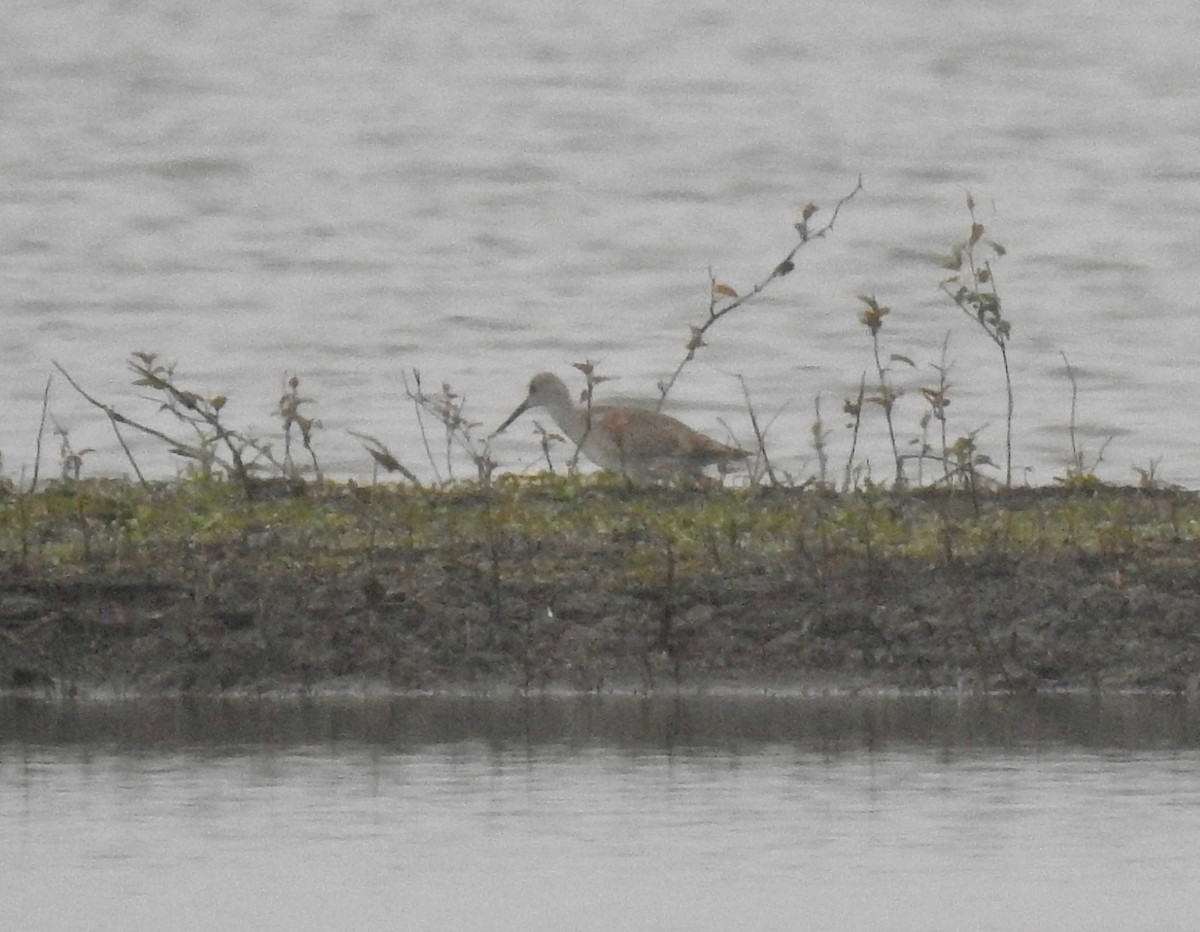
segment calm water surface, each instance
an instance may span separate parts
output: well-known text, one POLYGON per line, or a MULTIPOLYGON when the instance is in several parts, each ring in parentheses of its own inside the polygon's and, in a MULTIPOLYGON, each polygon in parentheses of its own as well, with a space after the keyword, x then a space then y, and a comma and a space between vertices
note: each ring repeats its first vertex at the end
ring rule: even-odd
POLYGON ((535 701, 440 699, 271 703, 0 704, 0 921, 19 929, 300 929, 363 928, 590 930, 639 929, 1162 930, 1193 928, 1200 900, 1193 873, 1200 854, 1200 712, 1184 700, 1143 698, 1006 700, 689 698, 651 700, 592 698, 535 701))
MULTIPOLYGON (((399 377, 416 366, 431 388, 449 381, 484 434, 517 404, 530 373, 590 357, 621 380, 603 386, 609 397, 648 397, 680 358, 689 323, 705 315, 708 269, 743 291, 785 253, 799 208, 810 199, 828 207, 862 175, 867 186, 827 242, 817 243, 753 311, 722 326, 676 388, 672 409, 705 430, 750 439, 735 373, 742 373, 770 432, 777 467, 802 476, 813 471, 808 429, 820 395, 835 469, 850 449, 839 409, 871 362, 854 295, 872 292, 891 307, 883 349, 914 361, 895 364, 902 443, 914 437, 945 331, 951 330, 951 438, 977 429, 982 447, 1002 460, 1003 389, 995 349, 936 290, 942 271, 929 261, 966 230, 965 191, 974 192, 982 219, 1010 251, 996 271, 1011 321, 1018 410, 1016 463, 1047 483, 1067 456, 1070 397, 1061 352, 1080 374, 1079 438, 1090 463, 1110 435, 1101 474, 1123 481, 1158 457, 1164 478, 1200 487, 1194 432, 1180 429, 1181 407, 1197 394, 1200 274, 1200 65, 1195 54, 1200 8, 1189 0, 962 3, 955 0, 766 0, 737 4, 676 0, 637 7, 568 0, 457 3, 227 0, 13 0, 0 15, 0 282, 0 390, 5 471, 31 469, 43 388, 56 359, 102 399, 164 427, 122 366, 130 350, 157 349, 197 391, 229 394, 228 421, 266 434, 286 373, 297 371, 323 425, 316 447, 333 474, 367 476, 371 463, 347 429, 378 435, 411 468, 432 475, 399 377)), ((103 417, 56 379, 49 409, 93 473, 129 471, 103 417)), ((506 469, 534 469, 539 453, 527 422, 497 441, 492 453, 506 469)), ((143 469, 169 475, 179 463, 149 440, 134 446, 143 469)), ((887 478, 883 425, 871 422, 860 447, 887 478)))

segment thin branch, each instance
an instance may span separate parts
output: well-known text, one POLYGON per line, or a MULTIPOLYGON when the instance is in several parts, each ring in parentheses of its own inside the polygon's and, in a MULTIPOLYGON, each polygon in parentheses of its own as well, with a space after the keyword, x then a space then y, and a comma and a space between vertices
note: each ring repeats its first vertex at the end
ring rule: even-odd
POLYGON ((35 460, 30 490, 30 494, 35 493, 38 487, 41 455, 45 427, 48 414, 48 401, 52 380, 52 374, 47 380, 44 390, 38 431, 35 444, 35 460))
POLYGON ((821 396, 818 391, 814 399, 814 420, 810 429, 812 445, 817 457, 819 486, 823 489, 828 488, 828 453, 826 445, 828 434, 824 427, 821 411, 821 396))
POLYGON ((442 481, 441 474, 431 449, 428 434, 423 415, 423 409, 425 398, 421 385, 421 378, 419 369, 413 368, 412 372, 416 386, 415 392, 409 387, 407 374, 401 373, 406 395, 413 404, 424 449, 428 460, 433 471, 436 484, 440 485, 442 481))
POLYGON ((1069 436, 1071 448, 1071 462, 1074 469, 1082 473, 1082 458, 1077 445, 1076 423, 1078 386, 1074 371, 1065 352, 1060 350, 1071 387, 1071 397, 1069 427, 1069 436))
POLYGON ((863 189, 861 174, 854 188, 837 202, 828 221, 821 228, 810 230, 809 221, 818 208, 810 203, 804 210, 802 220, 794 226, 800 239, 767 276, 757 283, 746 293, 739 295, 732 289, 718 283, 710 268, 709 307, 708 318, 700 325, 690 325, 691 335, 687 343, 685 355, 669 378, 658 385, 660 395, 655 409, 661 411, 667 397, 686 365, 694 359, 696 351, 705 345, 704 337, 709 329, 725 316, 757 297, 773 282, 795 270, 794 258, 801 248, 814 240, 825 238, 832 231, 843 206, 863 189), (728 303, 718 307, 718 302, 724 298, 731 298, 728 303))
POLYGON ((755 437, 758 452, 762 459, 763 464, 769 480, 772 486, 778 485, 765 444, 765 433, 760 427, 757 417, 744 376, 738 373, 737 378, 741 387, 755 437))
POLYGON ((141 471, 135 459, 131 450, 120 431, 117 423, 110 419, 110 423, 120 445, 126 455, 137 478, 139 483, 144 489, 150 486, 141 471))
POLYGON ((853 418, 851 446, 845 468, 843 483, 843 491, 850 491, 855 457, 860 433, 862 417, 862 410, 865 398, 866 371, 861 376, 859 390, 855 401, 846 400, 842 409, 853 418))
POLYGON ((197 453, 165 433, 156 429, 132 420, 110 406, 93 397, 56 361, 52 360, 53 364, 75 390, 88 402, 99 409, 115 424, 123 424, 163 441, 174 449, 184 451, 185 455, 193 456, 197 453))

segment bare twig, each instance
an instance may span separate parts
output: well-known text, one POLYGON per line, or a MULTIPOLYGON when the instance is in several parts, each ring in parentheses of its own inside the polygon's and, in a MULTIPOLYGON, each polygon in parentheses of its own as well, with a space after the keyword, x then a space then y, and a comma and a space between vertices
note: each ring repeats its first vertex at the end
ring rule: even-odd
POLYGON ((534 428, 538 435, 542 454, 547 466, 547 471, 554 475, 555 471, 550 449, 554 443, 564 443, 567 439, 561 434, 548 430, 539 421, 534 420, 534 428))
POLYGON ((811 230, 809 222, 819 208, 811 202, 803 209, 801 221, 794 225, 800 239, 768 275, 742 295, 731 287, 717 281, 710 268, 709 273, 709 306, 707 319, 701 325, 690 325, 690 335, 686 348, 685 355, 669 378, 658 383, 660 396, 655 409, 661 411, 667 397, 686 365, 695 358, 696 351, 705 345, 704 338, 710 328, 727 315, 758 296, 774 281, 789 274, 795 267, 794 259, 799 250, 812 241, 825 238, 833 229, 841 210, 863 187, 861 175, 854 188, 837 202, 828 221, 821 227, 811 230))
POLYGON ((1104 441, 1090 466, 1085 462, 1085 451, 1077 444, 1077 409, 1078 387, 1076 374, 1065 352, 1060 350, 1071 387, 1070 418, 1068 428, 1071 450, 1071 460, 1066 479, 1078 481, 1094 477, 1095 471, 1103 461, 1104 454, 1115 436, 1110 434, 1104 441))
POLYGON ((102 411, 108 418, 134 470, 142 484, 146 483, 128 447, 117 429, 117 425, 126 425, 165 442, 175 451, 193 458, 200 458, 199 451, 181 444, 175 439, 161 431, 128 418, 111 406, 100 401, 88 393, 61 364, 52 360, 53 364, 75 390, 88 402, 102 411))
POLYGON ((417 419, 423 446, 435 478, 435 482, 440 485, 442 481, 441 475, 431 449, 427 430, 424 421, 423 412, 425 396, 422 387, 420 371, 413 367, 412 373, 416 387, 415 393, 409 386, 407 376, 402 372, 402 379, 407 397, 412 401, 417 419))
POLYGON ((292 436, 292 428, 295 427, 299 432, 302 445, 307 451, 312 462, 313 474, 319 482, 322 476, 317 456, 312 444, 312 432, 321 425, 320 421, 303 415, 300 411, 300 405, 311 403, 312 399, 301 396, 298 391, 300 381, 298 376, 294 374, 287 379, 286 388, 280 399, 277 410, 283 422, 284 436, 284 473, 289 478, 300 478, 301 469, 294 463, 291 450, 292 436))
POLYGON ((110 422, 115 435, 133 470, 137 478, 140 485, 144 488, 148 488, 148 483, 141 471, 131 450, 121 432, 117 423, 110 422))
POLYGON ((52 380, 52 374, 47 380, 44 390, 38 431, 35 443, 35 459, 30 490, 30 494, 36 493, 38 487, 43 437, 48 414, 48 401, 52 380))
POLYGON ((828 432, 825 427, 821 411, 821 397, 819 392, 814 399, 814 418, 810 430, 812 445, 817 457, 818 467, 818 478, 819 484, 822 489, 828 488, 828 455, 827 444, 828 432))
POLYGON ((573 452, 568 465, 568 471, 573 474, 577 472, 579 459, 584 444, 591 434, 594 393, 596 386, 606 381, 611 381, 613 377, 600 375, 596 372, 597 362, 587 358, 581 363, 571 363, 573 367, 580 371, 585 377, 585 388, 581 399, 585 409, 585 428, 573 452))
POLYGON ((744 376, 738 373, 737 378, 742 389, 745 402, 749 415, 756 442, 756 448, 760 457, 769 480, 772 486, 778 485, 776 477, 767 451, 765 439, 765 431, 761 429, 759 423, 744 376))
POLYGON ((850 491, 858 440, 860 432, 865 392, 866 373, 864 371, 861 377, 859 390, 856 399, 852 401, 847 399, 843 406, 843 411, 853 419, 850 425, 852 432, 852 441, 846 464, 843 483, 843 491, 850 491))
POLYGON ((1072 469, 1081 473, 1083 470, 1082 455, 1078 449, 1076 431, 1076 425, 1078 386, 1074 371, 1065 352, 1060 350, 1071 387, 1071 396, 1069 426, 1068 430, 1071 449, 1071 457, 1072 469))

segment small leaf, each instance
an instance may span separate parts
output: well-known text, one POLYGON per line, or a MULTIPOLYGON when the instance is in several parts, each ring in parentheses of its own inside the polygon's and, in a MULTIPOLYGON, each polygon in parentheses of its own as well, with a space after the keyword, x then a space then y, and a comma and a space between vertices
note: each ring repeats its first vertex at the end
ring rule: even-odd
POLYGON ((739 296, 737 291, 730 286, 722 283, 714 283, 712 291, 716 294, 732 298, 736 298, 739 296))
POLYGON ((790 260, 783 260, 776 268, 773 274, 777 277, 781 277, 786 275, 793 271, 795 267, 794 263, 790 260))
POLYGON ((875 296, 858 295, 859 300, 867 305, 868 309, 859 313, 858 317, 861 323, 867 327, 873 336, 881 329, 883 317, 890 313, 890 308, 879 304, 875 296))
POLYGON ((962 268, 963 255, 961 247, 956 246, 949 254, 941 259, 939 264, 942 268, 956 271, 962 268))
POLYGON ((810 219, 820 208, 816 204, 809 202, 804 206, 802 213, 803 220, 806 221, 810 219))
POLYGON ((976 222, 972 224, 969 242, 972 247, 981 239, 985 230, 984 226, 976 222))
POLYGON ((896 362, 902 362, 908 364, 911 368, 916 368, 915 362, 910 358, 901 354, 891 354, 890 360, 896 362))

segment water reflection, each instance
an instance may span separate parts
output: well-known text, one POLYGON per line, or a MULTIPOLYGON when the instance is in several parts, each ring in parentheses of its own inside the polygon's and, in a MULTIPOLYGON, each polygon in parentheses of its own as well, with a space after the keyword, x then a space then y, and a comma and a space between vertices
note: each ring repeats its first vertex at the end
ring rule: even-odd
POLYGON ((190 700, 60 704, 8 699, 0 703, 0 919, 3 928, 288 929, 368 928, 574 930, 904 930, 1185 929, 1200 909, 1193 868, 1200 858, 1200 774, 1196 706, 1179 697, 586 697, 494 699, 454 697, 306 701, 190 700))
POLYGON ((58 703, 11 697, 0 699, 0 744, 99 746, 121 750, 366 745, 400 751, 440 744, 477 741, 496 748, 557 746, 663 750, 700 749, 751 753, 763 747, 782 744, 826 752, 904 747, 1007 749, 1053 745, 1097 749, 1200 748, 1200 706, 1182 695, 906 696, 790 696, 672 695, 651 697, 586 695, 529 697, 415 696, 377 698, 259 699, 221 698, 146 699, 58 703))

